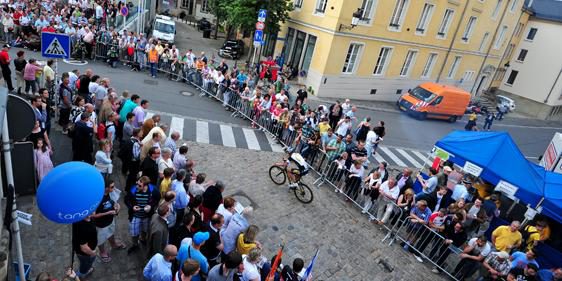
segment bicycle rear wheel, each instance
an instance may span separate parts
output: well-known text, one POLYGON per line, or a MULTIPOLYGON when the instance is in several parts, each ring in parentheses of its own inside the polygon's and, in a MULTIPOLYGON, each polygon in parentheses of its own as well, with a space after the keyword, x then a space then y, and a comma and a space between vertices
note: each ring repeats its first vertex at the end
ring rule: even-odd
POLYGON ((297 199, 301 202, 305 204, 307 204, 313 201, 313 193, 312 191, 306 184, 299 182, 297 187, 294 190, 295 195, 297 199))
POLYGON ((276 184, 279 185, 283 185, 286 181, 287 177, 284 168, 276 165, 274 165, 270 167, 269 172, 270 179, 276 184))

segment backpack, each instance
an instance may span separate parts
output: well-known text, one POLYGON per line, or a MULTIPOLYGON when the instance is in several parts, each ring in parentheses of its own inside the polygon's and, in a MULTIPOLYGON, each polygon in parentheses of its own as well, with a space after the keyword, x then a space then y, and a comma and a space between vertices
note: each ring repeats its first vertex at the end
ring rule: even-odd
POLYGON ((96 133, 98 140, 106 139, 108 134, 107 131, 110 127, 114 126, 114 124, 111 124, 107 125, 102 122, 101 121, 98 125, 97 131, 96 133))
POLYGON ((540 232, 536 231, 529 231, 529 227, 531 226, 526 226, 524 229, 520 230, 522 237, 520 248, 521 249, 526 249, 528 245, 528 241, 531 235, 538 233, 540 232))

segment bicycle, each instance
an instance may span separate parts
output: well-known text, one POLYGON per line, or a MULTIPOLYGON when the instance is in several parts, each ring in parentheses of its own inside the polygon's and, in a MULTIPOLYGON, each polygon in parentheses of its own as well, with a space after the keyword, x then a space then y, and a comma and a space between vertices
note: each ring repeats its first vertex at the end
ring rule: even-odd
POLYGON ((287 176, 287 171, 289 164, 285 158, 283 162, 276 163, 271 166, 269 170, 269 174, 270 178, 274 183, 278 185, 283 185, 289 179, 289 183, 296 183, 297 185, 293 190, 296 197, 301 203, 307 204, 313 201, 313 193, 311 189, 305 184, 300 181, 303 175, 300 174, 296 168, 294 173, 292 172, 295 178, 294 182, 291 182, 291 179, 287 176))

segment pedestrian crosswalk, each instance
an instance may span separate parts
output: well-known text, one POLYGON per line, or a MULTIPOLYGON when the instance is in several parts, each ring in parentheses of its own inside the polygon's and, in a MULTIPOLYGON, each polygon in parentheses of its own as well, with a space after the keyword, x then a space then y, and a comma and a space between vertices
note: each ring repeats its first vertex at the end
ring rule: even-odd
MULTIPOLYGON (((275 141, 271 135, 267 134, 262 131, 240 126, 236 126, 209 121, 199 120, 187 117, 156 112, 161 116, 161 123, 168 125, 170 132, 178 132, 180 135, 180 139, 201 143, 218 145, 235 148, 241 148, 260 151, 264 151, 283 152, 283 147, 275 141)), ((425 165, 431 165, 433 158, 430 153, 411 149, 382 145, 377 149, 375 154, 371 157, 370 161, 377 164, 385 161, 390 166, 417 168, 421 168, 425 165)), ((155 113, 149 111, 146 115, 145 119, 152 118, 155 113)))
MULTIPOLYGON (((160 123, 165 124, 169 127, 169 132, 178 132, 180 135, 180 139, 201 143, 219 145, 227 147, 240 148, 262 151, 282 152, 283 148, 270 136, 262 131, 248 128, 218 123, 211 121, 207 121, 174 115, 162 114, 156 111, 161 117, 160 123)), ((153 117, 156 113, 148 111, 145 117, 145 120, 153 117)))
POLYGON ((429 166, 432 164, 434 157, 428 152, 423 152, 416 150, 395 147, 389 146, 380 146, 376 151, 376 152, 370 160, 372 162, 377 163, 386 162, 389 166, 394 166, 416 168, 420 168, 424 166, 424 164, 429 166))

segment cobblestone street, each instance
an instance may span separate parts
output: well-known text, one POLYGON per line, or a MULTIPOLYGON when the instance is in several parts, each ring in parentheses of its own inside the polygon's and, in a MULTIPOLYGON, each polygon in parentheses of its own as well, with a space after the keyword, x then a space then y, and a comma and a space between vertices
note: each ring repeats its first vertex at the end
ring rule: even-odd
MULTIPOLYGON (((299 202, 286 186, 277 186, 270 181, 267 170, 272 163, 280 161, 282 154, 270 152, 255 151, 194 143, 190 142, 189 156, 196 161, 196 172, 206 172, 211 179, 223 180, 227 185, 224 195, 232 195, 244 205, 252 205, 255 209, 255 217, 250 221, 261 228, 257 238, 264 245, 264 254, 269 258, 273 256, 282 240, 286 245, 282 263, 290 264, 295 257, 302 257, 307 265, 317 247, 321 250, 314 271, 314 280, 353 280, 357 281, 384 280, 424 280, 433 279, 438 276, 430 272, 430 267, 416 262, 413 256, 405 252, 397 244, 389 246, 380 242, 385 233, 370 223, 365 216, 361 217, 358 209, 354 208, 336 195, 333 190, 325 185, 319 188, 313 187, 314 175, 308 175, 305 180, 313 189, 315 198, 311 204, 305 205, 299 202), (379 258, 386 258, 394 269, 392 273, 387 272, 378 262, 379 258)), ((31 275, 33 279, 40 271, 48 271, 60 277, 65 269, 70 263, 71 256, 70 226, 58 225, 46 220, 37 210, 34 197, 23 197, 18 200, 20 210, 33 213, 33 226, 21 225, 25 260, 33 266, 31 275)), ((104 264, 98 260, 95 264, 96 270, 87 280, 142 280, 141 272, 145 262, 144 255, 138 252, 130 256, 123 250, 114 250, 111 254, 113 258, 112 263, 104 264)), ((70 139, 56 133, 52 140, 55 145, 55 161, 57 165, 70 157, 70 139)), ((118 236, 130 245, 126 215, 119 215, 117 229, 118 236)), ((118 179, 117 186, 122 189, 122 179, 118 179)))

